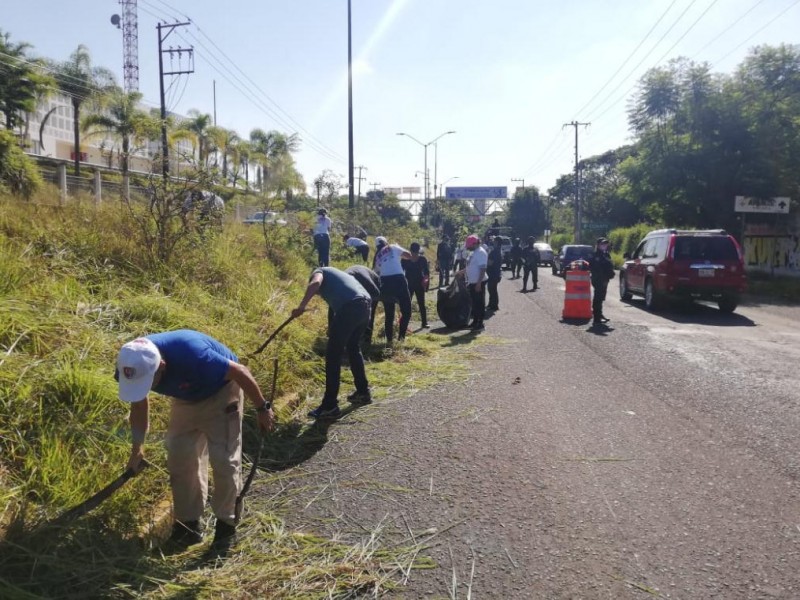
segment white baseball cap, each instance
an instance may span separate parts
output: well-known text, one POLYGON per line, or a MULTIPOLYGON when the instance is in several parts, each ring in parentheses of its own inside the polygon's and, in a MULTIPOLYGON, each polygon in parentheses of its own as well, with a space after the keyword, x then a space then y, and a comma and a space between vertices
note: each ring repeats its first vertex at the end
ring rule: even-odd
POLYGON ((132 403, 140 401, 146 398, 151 389, 155 374, 161 363, 161 355, 156 345, 150 340, 146 338, 138 338, 123 345, 119 353, 117 364, 119 387, 119 399, 125 402, 132 403))
POLYGON ((388 244, 388 240, 383 236, 377 236, 375 239, 375 243, 377 247, 384 246, 388 244))

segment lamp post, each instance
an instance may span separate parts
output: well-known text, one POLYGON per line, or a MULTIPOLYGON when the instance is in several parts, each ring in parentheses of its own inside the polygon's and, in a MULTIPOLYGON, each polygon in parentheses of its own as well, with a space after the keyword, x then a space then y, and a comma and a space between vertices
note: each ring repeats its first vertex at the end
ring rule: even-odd
POLYGON ((396 135, 408 137, 420 145, 424 148, 424 167, 423 171, 425 175, 424 190, 424 198, 426 202, 429 198, 429 181, 427 161, 427 150, 429 146, 439 140, 443 136, 456 133, 453 129, 442 133, 431 141, 427 143, 424 143, 407 133, 400 132, 396 135))
POLYGON ((518 179, 512 178, 511 181, 514 182, 521 182, 522 184, 522 191, 523 199, 525 196, 525 182, 524 178, 518 179))
POLYGON ((460 178, 459 176, 453 176, 444 181, 439 187, 439 195, 443 194, 442 193, 442 189, 449 181, 460 178))

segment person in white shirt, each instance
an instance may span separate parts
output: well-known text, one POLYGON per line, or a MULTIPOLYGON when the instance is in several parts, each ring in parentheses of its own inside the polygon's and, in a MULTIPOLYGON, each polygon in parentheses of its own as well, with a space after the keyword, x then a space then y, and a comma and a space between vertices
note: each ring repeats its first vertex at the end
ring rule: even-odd
MULTIPOLYGON (((385 318, 385 331, 387 344, 391 344, 393 339, 394 317, 394 306, 395 302, 399 304, 401 314, 398 335, 398 340, 404 340, 411 317, 411 300, 407 281, 402 266, 402 259, 411 259, 411 252, 395 244, 390 245, 385 237, 379 235, 376 239, 376 252, 373 263, 373 269, 381 278, 381 300, 384 306, 385 318)), ((374 307, 371 320, 374 321, 374 307)))
POLYGON ((314 244, 318 254, 319 267, 324 267, 329 266, 330 256, 330 232, 332 224, 331 220, 327 215, 327 210, 324 208, 320 208, 313 228, 314 244))
POLYGON ((474 330, 480 330, 484 328, 486 282, 488 278, 486 272, 488 264, 488 254, 481 244, 479 237, 473 234, 466 237, 465 248, 472 253, 467 260, 465 269, 459 271, 457 275, 465 277, 472 301, 472 321, 469 327, 474 330))
POLYGON ((461 245, 456 251, 455 270, 457 272, 464 269, 470 252, 466 249, 465 245, 461 245))
POLYGON ((344 241, 346 246, 354 249, 355 253, 360 254, 364 263, 368 262, 369 250, 369 246, 367 242, 357 237, 352 237, 346 234, 344 236, 344 241))

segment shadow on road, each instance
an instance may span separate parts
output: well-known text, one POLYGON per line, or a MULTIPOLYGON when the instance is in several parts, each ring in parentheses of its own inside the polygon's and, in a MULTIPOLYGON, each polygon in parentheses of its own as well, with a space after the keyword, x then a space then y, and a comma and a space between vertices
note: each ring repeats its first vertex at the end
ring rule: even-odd
MULTIPOLYGON (((714 306, 697 302, 673 303, 653 313, 658 316, 676 323, 689 324, 697 324, 724 327, 753 327, 757 324, 748 317, 735 313, 724 313, 714 306)), ((628 302, 627 305, 648 312, 644 304, 644 300, 635 299, 628 302)))

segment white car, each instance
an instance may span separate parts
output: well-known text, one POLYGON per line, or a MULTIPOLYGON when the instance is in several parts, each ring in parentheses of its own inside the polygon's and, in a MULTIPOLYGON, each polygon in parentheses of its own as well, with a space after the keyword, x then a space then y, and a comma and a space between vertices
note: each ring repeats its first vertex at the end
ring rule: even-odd
POLYGON ((544 265, 551 266, 553 263, 554 253, 550 245, 546 243, 542 242, 534 242, 534 247, 538 249, 540 254, 540 260, 539 264, 544 265))
POLYGON ((246 219, 243 220, 243 223, 248 225, 257 224, 265 224, 263 223, 282 225, 286 225, 287 221, 281 218, 277 212, 269 211, 263 211, 255 213, 246 219))

